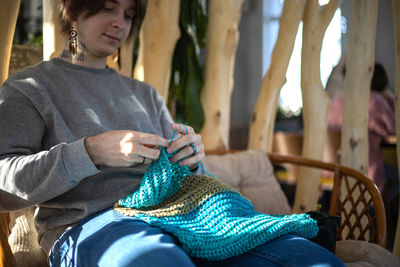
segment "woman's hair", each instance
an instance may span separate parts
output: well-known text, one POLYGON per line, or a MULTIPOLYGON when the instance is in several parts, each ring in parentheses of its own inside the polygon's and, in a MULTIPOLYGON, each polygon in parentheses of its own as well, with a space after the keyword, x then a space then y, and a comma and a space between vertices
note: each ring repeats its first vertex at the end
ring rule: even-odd
MULTIPOLYGON (((80 15, 84 14, 85 18, 91 17, 99 12, 103 8, 105 3, 108 0, 61 0, 60 10, 61 30, 63 34, 68 34, 71 29, 71 21, 77 19, 80 15)), ((133 0, 135 4, 135 15, 132 21, 131 29, 129 34, 129 38, 134 34, 137 28, 141 22, 144 16, 146 8, 147 0, 133 0)))
POLYGON ((373 76, 371 82, 371 90, 374 91, 382 92, 383 91, 388 87, 389 81, 388 75, 385 69, 382 64, 378 63, 375 63, 374 68, 373 76))

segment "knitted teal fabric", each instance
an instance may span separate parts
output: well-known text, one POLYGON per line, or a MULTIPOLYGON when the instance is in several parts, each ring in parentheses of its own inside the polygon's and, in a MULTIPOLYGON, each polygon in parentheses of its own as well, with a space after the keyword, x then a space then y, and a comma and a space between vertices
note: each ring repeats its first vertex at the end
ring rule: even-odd
POLYGON ((189 167, 182 167, 177 164, 169 164, 169 157, 164 149, 162 149, 159 159, 153 162, 146 172, 139 188, 135 193, 119 201, 120 204, 126 207, 133 208, 151 207, 157 205, 177 192, 184 178, 192 173, 190 172, 189 167))
POLYGON ((305 238, 311 238, 317 235, 318 231, 317 223, 306 214, 280 215, 267 215, 255 211, 253 205, 231 187, 211 177, 191 174, 187 167, 182 167, 177 164, 170 164, 167 154, 163 148, 160 158, 149 166, 138 190, 133 194, 119 201, 113 208, 117 211, 130 216, 135 216, 174 235, 181 243, 183 248, 190 256, 212 260, 220 260, 241 254, 280 236, 289 233, 293 233, 305 238))

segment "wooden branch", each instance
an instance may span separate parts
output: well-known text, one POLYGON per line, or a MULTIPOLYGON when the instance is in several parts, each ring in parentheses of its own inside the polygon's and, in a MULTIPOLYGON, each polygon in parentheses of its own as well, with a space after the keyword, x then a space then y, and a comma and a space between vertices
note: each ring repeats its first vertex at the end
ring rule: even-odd
POLYGON ((239 33, 238 32, 238 26, 241 15, 241 7, 244 0, 219 0, 209 2, 209 17, 206 50, 205 81, 201 94, 201 101, 205 114, 205 123, 201 132, 203 142, 207 150, 229 149, 229 144, 230 110, 231 95, 233 87, 233 76, 235 57, 239 33))
MULTIPOLYGON (((327 128, 327 123, 330 101, 329 97, 324 90, 320 77, 320 55, 324 36, 329 23, 324 23, 331 20, 335 10, 340 2, 332 1, 337 6, 330 6, 329 12, 322 12, 317 0, 307 0, 306 6, 303 19, 303 39, 301 69, 301 81, 303 105, 304 136, 303 140, 302 156, 315 159, 322 159, 326 136, 327 128)), ((320 171, 304 167, 300 167, 299 171, 296 189, 296 195, 293 210, 295 212, 302 212, 316 209, 318 198, 320 171)))
POLYGON ((15 28, 20 4, 20 0, 4 0, 1 2, 0 15, 0 47, 1 51, 0 56, 0 85, 7 79, 8 75, 12 44, 14 36, 15 28))
POLYGON ((250 129, 248 145, 248 149, 261 149, 268 152, 272 152, 273 138, 273 133, 277 108, 279 93, 286 80, 286 73, 295 41, 297 30, 302 17, 306 2, 306 0, 292 0, 284 2, 280 23, 278 37, 272 53, 270 66, 264 77, 262 85, 252 117, 250 125, 250 129))
POLYGON ((330 0, 329 2, 324 8, 321 12, 322 22, 324 28, 326 28, 328 27, 330 22, 336 11, 338 6, 339 6, 340 0, 330 0))
POLYGON ((149 0, 145 17, 140 32, 140 39, 139 54, 134 73, 134 77, 138 79, 146 82, 153 86, 164 99, 166 101, 168 97, 168 93, 170 78, 172 59, 176 43, 180 35, 179 22, 180 4, 180 0, 149 0))
POLYGON ((61 25, 59 19, 59 8, 60 0, 43 0, 43 35, 43 60, 48 60, 55 56, 59 56, 64 48, 67 40, 67 36, 61 33, 61 25))
MULTIPOLYGON (((395 63, 396 67, 395 78, 395 84, 396 104, 395 109, 396 115, 395 113, 396 119, 396 136, 398 141, 400 138, 400 0, 392 0, 392 10, 394 27, 395 47, 395 63)), ((397 222, 395 239, 394 244, 393 253, 400 261, 400 211, 397 222)), ((399 143, 397 140, 397 147, 396 145, 398 166, 400 169, 400 148, 399 143)))

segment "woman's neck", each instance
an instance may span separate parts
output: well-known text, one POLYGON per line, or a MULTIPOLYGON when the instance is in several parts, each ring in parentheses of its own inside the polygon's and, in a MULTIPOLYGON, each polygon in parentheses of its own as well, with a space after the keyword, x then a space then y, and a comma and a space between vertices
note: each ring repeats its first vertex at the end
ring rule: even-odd
POLYGON ((69 49, 68 45, 66 45, 60 56, 61 59, 70 63, 82 66, 98 69, 105 69, 106 67, 106 57, 95 57, 88 53, 86 47, 81 43, 80 43, 77 50, 75 54, 72 54, 69 49))

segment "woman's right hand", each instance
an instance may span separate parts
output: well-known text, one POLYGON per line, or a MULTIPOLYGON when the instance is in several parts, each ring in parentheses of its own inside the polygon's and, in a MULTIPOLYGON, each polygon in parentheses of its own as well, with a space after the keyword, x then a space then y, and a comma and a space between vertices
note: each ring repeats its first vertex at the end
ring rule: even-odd
POLYGON ((125 167, 137 164, 149 164, 154 160, 158 159, 161 151, 156 147, 166 147, 169 145, 169 141, 161 136, 134 131, 124 130, 112 130, 93 136, 85 138, 85 147, 91 159, 95 165, 104 165, 116 167, 125 167))

